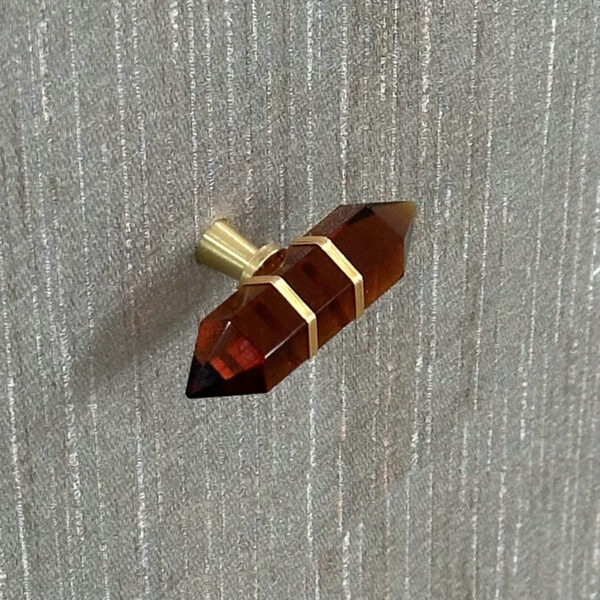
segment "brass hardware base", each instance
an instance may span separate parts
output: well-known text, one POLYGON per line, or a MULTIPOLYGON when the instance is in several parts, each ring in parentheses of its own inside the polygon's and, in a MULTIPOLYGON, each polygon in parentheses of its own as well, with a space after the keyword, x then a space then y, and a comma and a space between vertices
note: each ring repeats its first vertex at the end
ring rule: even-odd
POLYGON ((271 242, 259 248, 244 237, 225 219, 221 219, 214 222, 204 233, 196 248, 195 256, 198 262, 207 265, 236 279, 242 284, 251 278, 270 257, 281 249, 271 242))

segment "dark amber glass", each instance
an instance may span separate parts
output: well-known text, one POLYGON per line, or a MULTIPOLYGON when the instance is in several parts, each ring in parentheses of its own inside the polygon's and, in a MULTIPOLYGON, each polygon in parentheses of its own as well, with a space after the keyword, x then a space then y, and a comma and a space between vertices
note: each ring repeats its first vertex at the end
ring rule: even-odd
MULTIPOLYGON (((307 323, 273 286, 266 284, 242 287, 205 318, 200 325, 186 393, 190 397, 207 397, 259 393, 268 391, 309 357, 307 323)), ((404 243, 415 212, 414 202, 340 206, 305 235, 329 237, 364 278, 365 306, 369 306, 404 274, 404 243)), ((317 246, 291 246, 285 253, 262 268, 258 275, 268 274, 282 276, 317 316, 319 348, 355 318, 354 286, 341 269, 317 246)))

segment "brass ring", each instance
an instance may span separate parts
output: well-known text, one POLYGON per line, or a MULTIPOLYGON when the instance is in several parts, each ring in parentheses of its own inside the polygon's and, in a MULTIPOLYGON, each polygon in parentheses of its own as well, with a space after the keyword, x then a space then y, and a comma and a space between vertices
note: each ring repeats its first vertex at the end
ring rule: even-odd
POLYGON ((316 314, 312 310, 283 278, 279 276, 255 276, 242 283, 240 287, 267 284, 272 285, 302 318, 306 321, 308 328, 308 336, 309 358, 315 355, 318 350, 318 331, 316 314))
POLYGON ((306 236, 294 240, 291 245, 318 245, 345 274, 353 283, 355 292, 355 308, 356 318, 363 314, 365 307, 364 280, 362 275, 332 241, 328 237, 322 236, 306 236))

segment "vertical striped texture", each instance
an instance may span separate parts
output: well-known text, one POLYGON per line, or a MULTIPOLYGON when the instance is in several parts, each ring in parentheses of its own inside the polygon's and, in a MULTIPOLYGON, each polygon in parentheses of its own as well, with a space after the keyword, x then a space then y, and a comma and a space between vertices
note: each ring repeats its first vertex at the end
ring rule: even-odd
POLYGON ((167 0, 7 1, 0 8, 0 190, 0 599, 239 599, 599 598, 600 594, 600 114, 600 0, 339 0, 167 0), (199 232, 215 217, 228 215, 257 240, 289 241, 339 204, 404 198, 420 203, 405 280, 268 396, 190 402, 182 395, 199 317, 226 297, 232 283, 193 264, 192 250, 199 232))

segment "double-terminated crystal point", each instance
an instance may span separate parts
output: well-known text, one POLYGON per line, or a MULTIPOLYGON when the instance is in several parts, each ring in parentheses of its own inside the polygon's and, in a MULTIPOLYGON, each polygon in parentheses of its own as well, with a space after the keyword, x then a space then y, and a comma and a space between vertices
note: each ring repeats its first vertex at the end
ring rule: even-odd
MULTIPOLYGON (((275 286, 268 283, 245 285, 241 272, 242 286, 202 321, 199 329, 186 392, 189 398, 237 395, 267 392, 310 356, 309 324, 275 286)), ((362 205, 346 205, 338 207, 305 235, 328 237, 362 277, 364 288, 364 304, 366 308, 403 276, 405 240, 416 209, 412 201, 362 205)), ((319 245, 292 245, 286 250, 272 251, 253 276, 280 276, 316 316, 318 348, 322 346, 345 326, 355 319, 357 309, 355 284, 319 245)))

